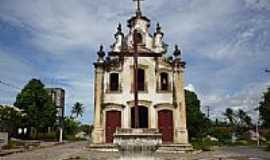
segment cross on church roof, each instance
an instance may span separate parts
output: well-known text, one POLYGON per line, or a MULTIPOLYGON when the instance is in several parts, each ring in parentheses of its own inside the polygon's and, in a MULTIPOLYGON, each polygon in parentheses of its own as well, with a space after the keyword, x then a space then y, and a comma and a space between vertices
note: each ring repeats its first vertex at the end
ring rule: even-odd
POLYGON ((141 16, 141 8, 140 4, 141 6, 140 1, 144 1, 142 0, 132 0, 136 2, 137 2, 136 7, 137 7, 136 10, 136 16, 141 16))

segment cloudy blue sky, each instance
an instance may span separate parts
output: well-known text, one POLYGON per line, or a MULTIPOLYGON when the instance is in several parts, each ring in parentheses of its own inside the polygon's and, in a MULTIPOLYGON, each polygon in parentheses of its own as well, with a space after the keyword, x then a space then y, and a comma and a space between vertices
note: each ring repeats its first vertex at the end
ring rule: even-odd
MULTIPOLYGON (((211 105, 211 118, 220 116, 226 107, 241 108, 248 110, 256 107, 266 87, 270 85, 270 74, 264 72, 265 67, 270 67, 270 0, 265 0, 144 0, 143 5, 143 14, 149 17, 152 23, 152 32, 157 21, 161 24, 165 40, 171 49, 176 44, 180 45, 183 51, 183 56, 187 64, 185 81, 188 88, 196 91, 200 98, 203 105, 211 105)), ((113 35, 119 22, 126 26, 126 20, 134 14, 134 3, 130 0, 4 0, 0 0, 0 80, 21 88, 32 78, 39 78, 49 87, 61 87, 66 89, 66 114, 69 114, 71 106, 78 100, 86 106, 86 113, 81 120, 86 123, 92 122, 93 100, 93 63, 96 58, 96 52, 100 44, 104 44, 107 52, 114 39, 113 35)), ((0 104, 13 104, 18 90, 4 85, 0 84, 0 104)))

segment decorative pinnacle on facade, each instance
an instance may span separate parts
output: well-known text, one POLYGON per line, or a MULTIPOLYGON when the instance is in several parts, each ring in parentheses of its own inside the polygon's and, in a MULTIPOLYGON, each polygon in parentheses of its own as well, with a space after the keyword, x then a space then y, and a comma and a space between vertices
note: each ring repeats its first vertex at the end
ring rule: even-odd
POLYGON ((164 33, 161 31, 161 27, 159 23, 157 23, 156 26, 156 32, 154 34, 155 37, 157 34, 161 34, 163 37, 164 33))
POLYGON ((176 58, 180 58, 181 54, 181 50, 179 49, 178 45, 175 45, 175 49, 173 54, 175 57, 176 58))
POLYGON ((117 32, 120 33, 122 33, 122 28, 121 23, 119 23, 117 28, 117 32))
POLYGON ((100 48, 98 52, 97 51, 98 57, 98 61, 102 61, 105 55, 105 52, 103 50, 103 45, 100 45, 100 48))
POLYGON ((159 23, 157 23, 156 28, 156 32, 161 32, 161 28, 159 23))

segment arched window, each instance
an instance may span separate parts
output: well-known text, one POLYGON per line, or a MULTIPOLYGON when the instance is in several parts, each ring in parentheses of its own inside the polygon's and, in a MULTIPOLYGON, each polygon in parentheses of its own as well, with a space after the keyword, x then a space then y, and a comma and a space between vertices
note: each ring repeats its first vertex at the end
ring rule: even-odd
POLYGON ((117 73, 111 73, 110 76, 110 91, 118 91, 119 89, 119 74, 117 73))
POLYGON ((162 91, 166 91, 169 90, 169 86, 168 73, 162 72, 160 75, 160 88, 162 91))

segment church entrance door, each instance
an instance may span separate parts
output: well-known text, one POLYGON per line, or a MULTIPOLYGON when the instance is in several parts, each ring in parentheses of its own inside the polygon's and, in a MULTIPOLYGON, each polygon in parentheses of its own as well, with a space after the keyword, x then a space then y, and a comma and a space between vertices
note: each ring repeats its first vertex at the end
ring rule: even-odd
MULTIPOLYGON (((138 106, 139 108, 138 107, 139 113, 139 128, 148 128, 148 108, 143 106, 138 106)), ((131 112, 131 128, 135 128, 135 107, 132 107, 131 112)))
POLYGON ((121 112, 119 111, 107 111, 106 114, 106 143, 112 143, 113 141, 113 134, 115 133, 116 129, 116 128, 120 128, 121 126, 121 112))
POLYGON ((174 131, 173 124, 173 112, 169 110, 162 110, 158 112, 158 126, 159 130, 162 135, 162 142, 165 143, 169 143, 173 142, 173 129, 174 131))

